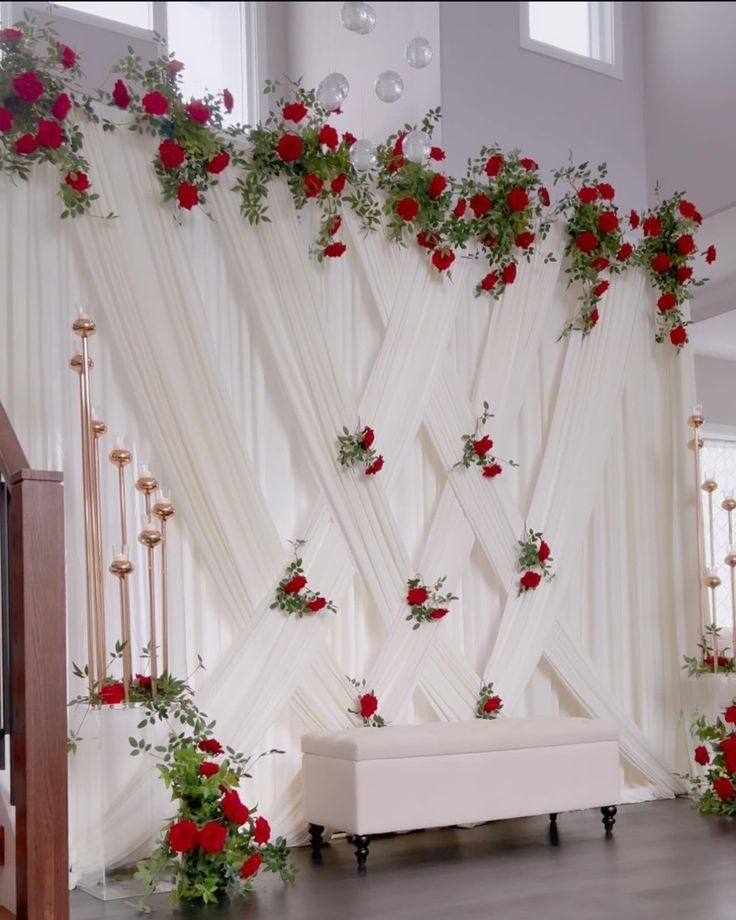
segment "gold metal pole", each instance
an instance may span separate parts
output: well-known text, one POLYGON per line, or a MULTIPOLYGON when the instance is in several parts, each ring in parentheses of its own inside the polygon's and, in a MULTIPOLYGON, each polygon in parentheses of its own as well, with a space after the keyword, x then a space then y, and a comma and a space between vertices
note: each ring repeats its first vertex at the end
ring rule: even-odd
POLYGON ((154 513, 159 519, 161 523, 161 567, 162 589, 162 665, 164 674, 169 675, 169 644, 168 621, 168 574, 167 570, 168 564, 167 539, 167 520, 175 514, 175 509, 170 500, 169 494, 159 490, 157 494, 157 501, 153 508, 154 513))
POLYGON ((731 656, 736 661, 736 552, 734 552, 734 546, 730 544, 729 551, 724 560, 725 564, 730 567, 730 579, 731 597, 732 619, 731 656))
POLYGON ((728 496, 722 501, 721 508, 727 512, 728 526, 728 541, 729 549, 734 546, 733 535, 732 513, 736 507, 736 500, 733 496, 728 496))
POLYGON ((714 673, 718 673, 718 664, 719 652, 717 636, 716 591, 717 587, 721 585, 721 580, 713 568, 706 571, 706 586, 711 590, 711 623, 713 639, 713 669, 714 673))
POLYGON ((704 558, 701 499, 699 494, 701 477, 700 464, 700 451, 703 445, 702 441, 698 436, 698 429, 704 424, 704 418, 702 414, 702 407, 697 405, 687 423, 693 430, 693 439, 688 443, 693 452, 694 464, 694 491, 696 522, 697 563, 698 585, 698 606, 701 641, 705 646, 706 636, 706 621, 704 597, 704 573, 703 566, 704 558))
POLYGON ((99 440, 107 430, 105 423, 96 418, 94 409, 91 409, 91 444, 93 464, 91 489, 93 501, 94 529, 95 547, 94 546, 95 566, 97 573, 96 585, 100 627, 100 632, 103 661, 103 668, 106 663, 107 650, 106 635, 106 622, 104 596, 104 561, 102 545, 102 524, 99 440))
POLYGON ((125 485, 125 467, 131 463, 132 457, 131 453, 123 444, 122 439, 118 438, 114 449, 109 453, 109 461, 118 467, 119 514, 120 520, 120 529, 121 545, 127 545, 127 531, 125 485))
POLYGON ((152 697, 156 699, 157 693, 158 663, 155 585, 154 550, 161 540, 161 533, 149 518, 137 539, 146 547, 147 557, 149 600, 149 641, 148 646, 151 665, 152 697))
POLYGON ((113 547, 113 560, 108 570, 119 579, 121 623, 121 637, 124 644, 122 661, 123 665, 123 680, 125 692, 125 701, 128 702, 132 675, 131 638, 129 604, 127 578, 134 570, 134 565, 127 557, 127 545, 113 547))
POLYGON ((135 484, 137 490, 144 495, 145 507, 145 513, 148 518, 152 514, 152 494, 158 487, 158 482, 155 477, 151 474, 148 464, 143 464, 139 469, 139 474, 135 484))

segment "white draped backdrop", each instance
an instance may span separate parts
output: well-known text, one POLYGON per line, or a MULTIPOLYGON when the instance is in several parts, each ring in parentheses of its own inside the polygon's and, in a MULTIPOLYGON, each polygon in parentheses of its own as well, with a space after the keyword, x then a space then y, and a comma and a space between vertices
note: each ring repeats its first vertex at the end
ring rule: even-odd
MULTIPOLYGON (((299 777, 301 733, 349 726, 352 695, 344 674, 367 679, 391 722, 470 719, 481 678, 494 680, 509 714, 583 714, 612 718, 620 724, 626 800, 672 795, 682 789, 672 770, 684 768, 684 738, 679 721, 679 658, 692 641, 685 613, 694 608, 688 569, 690 524, 685 419, 694 400, 692 357, 653 343, 653 297, 638 269, 614 281, 592 336, 555 341, 575 302, 566 287, 559 226, 548 240, 559 261, 521 266, 518 281, 497 304, 471 296, 480 265, 460 260, 451 282, 436 275, 419 249, 389 246, 380 232, 364 239, 348 218, 345 257, 320 267, 307 257, 311 217, 297 218, 284 186, 271 191, 271 224, 249 228, 226 181, 210 197, 214 220, 194 212, 177 225, 160 201, 150 142, 123 131, 112 138, 89 126, 86 145, 103 210, 117 213, 117 220, 59 221, 53 170, 37 169, 28 185, 2 180, 0 322, 5 338, 0 373, 0 393, 34 465, 65 470, 70 659, 84 660, 84 592, 77 383, 67 364, 78 343, 69 330, 76 303, 86 303, 100 330, 92 343, 94 400, 109 427, 107 449, 120 432, 172 492, 177 509, 172 550, 173 670, 190 673, 200 653, 208 669, 196 678, 199 704, 217 721, 220 739, 250 753, 281 746, 287 755, 262 761, 245 793, 293 843, 303 840, 299 777), (303 537, 309 583, 337 603, 339 613, 296 621, 268 608, 291 550, 287 540, 303 537), (488 428, 500 454, 521 464, 488 482, 476 471, 450 470, 485 398, 496 415, 488 428), (444 621, 413 631, 404 619, 405 580, 419 572, 430 582, 443 574, 459 598, 444 621), (518 599, 515 551, 525 523, 544 532, 555 556, 556 579, 518 599), (336 432, 359 422, 373 426, 387 466, 377 478, 340 470, 336 462, 336 432)), ((120 862, 142 849, 151 830, 129 806, 135 788, 124 787, 109 812, 120 862)), ((94 861, 85 827, 84 777, 72 770, 72 873, 94 861)), ((113 469, 105 471, 107 548, 117 541, 113 469)), ((113 577, 107 586, 109 638, 118 634, 113 577)), ((134 607, 142 636, 146 606, 139 583, 134 607)), ((83 689, 70 679, 70 696, 83 689)))

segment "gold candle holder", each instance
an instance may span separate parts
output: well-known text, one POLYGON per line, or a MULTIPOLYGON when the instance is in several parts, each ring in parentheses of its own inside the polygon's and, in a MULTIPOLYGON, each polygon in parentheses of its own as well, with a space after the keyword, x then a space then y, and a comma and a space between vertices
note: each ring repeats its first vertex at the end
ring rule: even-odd
POLYGON ((728 553, 723 561, 730 569, 731 606, 732 618, 732 625, 731 648, 732 658, 736 661, 736 548, 731 544, 728 553))
POLYGON ((155 584, 154 549, 161 541, 161 533, 149 518, 138 536, 139 542, 146 546, 149 596, 149 642, 148 646, 151 665, 152 697, 156 699, 157 693, 158 663, 155 584))
POLYGON ((91 444, 93 456, 92 479, 91 487, 92 493, 94 525, 94 557, 97 576, 96 577, 98 613, 100 624, 98 650, 102 657, 103 669, 106 668, 107 647, 106 638, 106 626, 104 592, 104 560, 102 544, 102 516, 99 441, 108 429, 105 423, 97 418, 96 410, 91 408, 91 444))
POLYGON ((125 467, 131 463, 132 459, 132 453, 125 447, 121 438, 118 437, 115 448, 109 453, 109 461, 118 468, 119 515, 120 519, 120 527, 121 545, 127 545, 127 524, 125 488, 125 467))
POLYGON ((127 577, 134 571, 134 564, 128 559, 127 545, 113 547, 113 558, 108 570, 119 579, 120 601, 121 631, 123 646, 122 662, 123 666, 123 679, 126 704, 129 700, 129 695, 132 676, 132 661, 130 615, 129 597, 127 581, 127 577))
POLYGON ((732 514, 736 507, 736 499, 732 496, 726 496, 721 504, 722 509, 727 512, 728 528, 728 542, 730 548, 734 545, 733 536, 732 514))
POLYGON ((704 423, 704 418, 702 412, 702 406, 696 405, 688 421, 689 427, 693 429, 693 436, 688 445, 693 452, 695 513, 697 556, 698 594, 698 603, 700 634, 705 647, 706 631, 705 601, 704 592, 704 556, 702 518, 702 509, 699 491, 701 478, 700 463, 700 451, 703 446, 703 441, 698 435, 698 430, 704 423))
POLYGON ((175 509, 170 500, 170 494, 159 490, 156 497, 157 499, 153 509, 154 514, 159 518, 161 531, 161 567, 162 589, 162 659, 163 673, 169 675, 169 646, 168 623, 168 584, 167 561, 167 541, 166 532, 168 519, 175 514, 175 509))
POLYGON ((153 493, 158 487, 158 482, 151 472, 148 464, 143 464, 139 469, 139 474, 135 484, 137 490, 144 495, 145 509, 146 516, 151 516, 152 509, 151 504, 152 504, 151 497, 153 493))
POLYGON ((721 579, 713 569, 707 569, 705 576, 705 585, 711 592, 710 604, 711 614, 711 627, 713 639, 713 669, 714 673, 718 673, 718 662, 719 656, 717 626, 716 596, 715 592, 721 583, 721 579))

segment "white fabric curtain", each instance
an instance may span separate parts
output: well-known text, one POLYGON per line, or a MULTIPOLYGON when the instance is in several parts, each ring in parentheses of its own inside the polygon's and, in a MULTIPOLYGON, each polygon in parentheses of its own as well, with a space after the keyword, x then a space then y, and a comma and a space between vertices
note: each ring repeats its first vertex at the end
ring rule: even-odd
MULTIPOLYGON (((585 714, 615 718, 621 727, 627 799, 672 795, 681 788, 672 771, 683 767, 678 684, 679 656, 689 642, 687 611, 694 609, 685 561, 689 550, 684 420, 694 399, 692 358, 653 343, 653 300, 642 275, 634 270, 612 283, 599 326, 588 339, 555 340, 575 301, 561 269, 562 231, 556 226, 548 243, 559 261, 533 260, 498 304, 471 296, 478 263, 459 261, 451 279, 438 277, 418 248, 388 245, 380 232, 364 238, 350 218, 344 224, 349 250, 339 262, 316 266, 306 255, 312 214, 296 216, 284 185, 271 189, 271 223, 253 229, 243 221, 226 182, 210 196, 214 221, 196 212, 177 224, 160 200, 148 141, 123 131, 111 138, 93 126, 86 128, 86 148, 105 209, 116 211, 117 220, 58 221, 53 174, 39 169, 26 187, 3 182, 0 323, 6 342, 0 392, 35 466, 62 467, 66 473, 70 656, 84 658, 83 571, 76 380, 66 365, 76 344, 70 330, 74 302, 86 302, 100 329, 93 342, 95 398, 112 434, 125 433, 140 462, 149 461, 177 504, 172 552, 173 665, 178 674, 188 674, 201 653, 208 670, 196 677, 199 703, 217 721, 221 739, 250 752, 281 746, 288 754, 261 762, 247 794, 292 842, 303 840, 299 784, 299 736, 307 730, 347 727, 352 696, 345 675, 368 679, 391 722, 470 718, 481 678, 495 681, 510 714, 585 714), (308 538, 304 556, 310 583, 337 602, 339 613, 295 622, 268 608, 289 553, 289 539, 308 538), (499 453, 521 464, 489 483, 476 471, 452 470, 484 398, 496 414, 489 427, 499 453), (419 571, 429 582, 444 574, 459 599, 446 619, 413 632, 404 619, 405 581, 419 571), (554 555, 557 578, 517 598, 516 543, 526 525, 544 531, 554 555), (373 425, 386 466, 374 479, 341 470, 335 460, 337 431, 359 423, 373 425)), ((111 795, 105 819, 116 829, 105 858, 120 863, 143 850, 154 828, 131 812, 131 803, 146 781, 140 770, 111 795)), ((94 861, 83 802, 85 776, 74 768, 73 869, 80 874, 94 861)), ((112 472, 107 471, 106 544, 117 542, 112 472)), ((145 601, 140 584, 135 595, 136 617, 144 637, 145 601)), ((108 635, 116 636, 116 612, 109 584, 108 635)))

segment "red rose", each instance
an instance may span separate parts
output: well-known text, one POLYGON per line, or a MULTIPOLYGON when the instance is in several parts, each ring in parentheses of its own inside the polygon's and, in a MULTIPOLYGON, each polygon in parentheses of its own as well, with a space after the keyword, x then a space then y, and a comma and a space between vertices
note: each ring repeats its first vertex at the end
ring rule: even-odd
POLYGON ((227 827, 219 822, 213 821, 209 821, 204 826, 199 833, 198 838, 199 845, 204 852, 212 854, 220 853, 224 849, 228 831, 227 827))
POLYGON ((594 203, 598 198, 598 190, 594 187, 589 187, 583 186, 578 192, 578 198, 584 203, 594 203))
POLYGON ((677 297, 672 293, 667 292, 660 297, 657 302, 659 310, 664 313, 674 308, 677 304, 677 297))
POLYGON ((112 94, 112 100, 120 109, 127 109, 130 103, 131 99, 129 92, 125 83, 120 79, 116 80, 112 94))
POLYGON ((633 253, 633 246, 627 242, 622 245, 617 254, 617 260, 620 262, 626 261, 633 253))
POLYGON ((308 198, 317 197, 323 186, 323 180, 314 174, 312 172, 303 178, 303 184, 306 197, 308 198))
POLYGON ((676 271, 676 279, 679 284, 683 284, 691 278, 693 274, 693 268, 690 266, 679 266, 676 271))
POLYGON ((522 158, 519 162, 522 167, 527 171, 531 171, 538 170, 539 166, 537 162, 532 159, 528 158, 522 158))
POLYGON ((511 190, 507 196, 507 202, 511 211, 514 212, 520 212, 526 209, 529 204, 529 200, 527 192, 522 187, 518 187, 511 190))
POLYGON ((728 723, 736 723, 736 705, 732 705, 727 707, 724 714, 724 720, 728 723))
POLYGON ((469 203, 472 210, 476 218, 480 218, 488 212, 492 203, 490 198, 486 195, 482 193, 471 196, 469 203))
POLYGON ((168 831, 168 843, 170 848, 176 852, 183 853, 193 850, 197 846, 198 832, 197 825, 192 821, 180 821, 171 825, 168 831))
POLYGON ((242 802, 237 791, 231 790, 226 792, 221 800, 221 807, 224 817, 230 822, 238 826, 242 826, 249 819, 249 809, 242 802))
POLYGON ((702 766, 706 765, 710 762, 710 758, 709 753, 706 747, 702 745, 700 745, 695 748, 694 754, 694 758, 695 762, 702 766))
POLYGON ((541 576, 539 573, 532 571, 526 571, 519 581, 523 590, 534 590, 539 584, 541 580, 541 576))
POLYGON ((346 174, 341 174, 334 178, 331 182, 330 186, 331 190, 334 194, 340 194, 344 189, 346 182, 346 174))
POLYGON ((682 199, 679 204, 679 211, 682 216, 687 219, 694 219, 697 212, 695 206, 692 202, 682 199))
POLYGON ((717 255, 717 251, 715 245, 709 245, 706 252, 705 259, 707 264, 711 264, 716 261, 717 255))
POLYGON ((223 91, 223 102, 226 113, 231 113, 234 106, 234 99, 233 94, 226 87, 223 91))
POLYGON ((124 685, 120 682, 107 683, 99 689, 99 695, 103 703, 110 705, 114 705, 123 702, 125 695, 124 685))
POLYGON ((480 439, 473 442, 474 453, 480 457, 484 456, 493 448, 493 442, 489 436, 485 435, 480 439))
POLYGON ((484 704, 483 709, 484 712, 489 713, 498 711, 501 708, 502 702, 501 698, 498 696, 492 696, 487 699, 484 704))
POLYGON ((77 55, 73 49, 63 43, 57 42, 57 49, 59 53, 61 64, 64 69, 70 69, 74 67, 77 59, 77 55))
POLYGON ((417 201, 410 197, 404 197, 396 204, 396 212, 404 221, 411 221, 415 219, 419 212, 419 205, 417 201))
POLYGON ((592 292, 594 297, 599 297, 606 292, 610 285, 610 283, 607 279, 598 283, 592 292))
POLYGON ((338 241, 330 244, 324 248, 323 253, 326 257, 333 258, 338 258, 342 256, 348 247, 343 243, 338 241))
POLYGON ((632 209, 629 216, 629 224, 631 229, 635 229, 639 226, 640 222, 640 218, 638 213, 636 210, 632 209))
POLYGON ((209 107, 200 100, 193 99, 183 107, 195 123, 204 124, 208 122, 211 114, 209 107))
POLYGON ((45 90, 43 84, 35 72, 31 71, 27 71, 14 78, 12 82, 13 89, 20 99, 27 103, 31 104, 38 100, 45 90))
POLYGON ((435 233, 421 230, 416 239, 419 246, 433 251, 441 241, 441 238, 435 233))
POLYGON ((145 113, 151 115, 162 115, 166 113, 169 107, 169 102, 166 96, 157 91, 152 91, 143 96, 141 101, 145 113))
POLYGON ((427 588, 423 586, 420 586, 409 589, 406 599, 408 606, 421 606, 426 602, 429 596, 429 593, 427 588))
POLYGON ((494 155, 488 159, 485 168, 486 175, 490 177, 496 177, 501 170, 504 164, 504 157, 501 155, 494 155))
POLYGON ((480 288, 485 291, 489 291, 493 289, 496 285, 498 281, 498 275, 494 272, 490 272, 484 277, 480 283, 480 288))
POLYGON ((527 249, 533 245, 536 235, 528 231, 524 231, 516 236, 515 241, 516 246, 523 249, 527 249))
POLYGON ((460 198, 453 209, 453 213, 455 217, 459 219, 463 217, 465 213, 466 209, 466 201, 464 198, 460 198))
POLYGON ((264 845, 269 842, 271 834, 271 829, 268 821, 262 817, 258 817, 255 821, 252 840, 258 845, 264 845))
POLYGON ((62 121, 67 117, 71 107, 71 98, 65 93, 61 93, 54 102, 51 110, 52 114, 57 120, 62 121))
POLYGON ((645 219, 643 223, 643 232, 645 236, 659 236, 661 232, 661 222, 657 217, 651 216, 645 219))
POLYGON ((733 785, 730 779, 726 778, 719 778, 714 781, 713 786, 715 792, 722 801, 725 801, 731 798, 736 794, 736 790, 733 785))
POLYGON ((0 107, 0 133, 5 132, 11 129, 13 124, 13 115, 11 111, 4 107, 0 107))
POLYGON ((660 252, 654 256, 651 262, 651 267, 654 272, 662 273, 670 269, 672 264, 670 257, 666 253, 660 252))
POLYGON ((502 278, 502 282, 507 285, 514 283, 517 275, 517 268, 516 264, 512 262, 503 267, 501 276, 502 278))
POLYGON ((435 174, 428 186, 427 191, 430 198, 438 198, 444 191, 447 185, 445 177, 439 174, 435 174))
POLYGON ((575 239, 575 244, 582 252, 589 253, 598 247, 599 241, 595 234, 590 231, 586 231, 575 239))
MULTIPOLYGON (((729 736, 722 741, 720 745, 723 753, 727 756, 736 753, 736 736, 729 736)), ((712 655, 711 658, 711 665, 712 663, 712 655)))
POLYGON ((615 190, 610 184, 606 183, 601 183, 597 185, 597 190, 601 198, 605 200, 612 200, 615 195, 615 190))
POLYGON ((361 443, 363 448, 367 450, 371 447, 374 442, 375 437, 375 433, 373 429, 367 426, 363 429, 361 443))
POLYGON ((436 249, 433 253, 431 259, 432 263, 439 272, 447 270, 452 265, 455 260, 455 253, 451 250, 446 250, 436 249))
POLYGON ((303 149, 303 143, 301 137, 298 135, 287 133, 282 136, 277 143, 276 150, 277 155, 285 162, 294 162, 301 156, 303 149))
POLYGON ((727 771, 732 774, 736 773, 736 753, 732 752, 726 754, 725 761, 725 767, 727 771))
POLYGON ((320 144, 324 145, 329 149, 334 151, 337 147, 339 143, 339 139, 338 132, 331 126, 326 124, 321 127, 319 135, 319 140, 320 144))
POLYGON ((338 232, 341 227, 342 223, 342 217, 338 213, 334 218, 332 223, 328 231, 328 236, 334 236, 338 232))
POLYGON ((205 739, 199 742, 198 747, 200 751, 214 755, 217 755, 223 753, 223 749, 219 741, 213 738, 205 739))
POLYGON ((286 105, 283 109, 282 112, 283 119, 297 123, 298 123, 307 115, 308 111, 306 107, 301 103, 295 102, 286 105))
POLYGON ((686 328, 682 325, 678 325, 670 331, 670 341, 674 346, 679 347, 687 343, 688 339, 686 328))
POLYGON ((305 576, 301 574, 297 574, 289 581, 283 585, 282 590, 287 594, 298 594, 307 584, 307 580, 305 576))
POLYGON ((482 470, 482 474, 484 478, 493 478, 498 475, 500 475, 503 471, 502 467, 499 464, 495 463, 494 464, 483 466, 482 470))
POLYGON ((598 324, 599 318, 599 312, 597 306, 595 306, 589 317, 590 321, 591 327, 593 327, 598 324))
POLYGON ((396 172, 404 166, 404 161, 403 157, 394 157, 389 164, 388 167, 389 172, 396 172))
POLYGON ((63 139, 63 130, 56 121, 41 119, 39 122, 36 136, 39 146, 51 149, 57 149, 61 146, 63 139))
POLYGON ((255 853, 243 862, 241 869, 241 879, 247 879, 257 874, 261 865, 262 861, 261 853, 255 853))
POLYGON ((76 173, 68 172, 64 180, 66 184, 77 192, 81 193, 90 188, 90 183, 87 175, 81 171, 77 171, 76 173))
POLYGON ((178 187, 177 196, 180 207, 189 210, 199 203, 199 192, 197 186, 188 182, 181 182, 178 187))
POLYGON ((343 140, 346 145, 350 147, 356 143, 357 137, 350 132, 343 132, 343 140))
POLYGON ((546 187, 541 186, 538 191, 538 196, 543 205, 549 206, 550 202, 550 198, 549 193, 546 187))
POLYGON ((149 676, 140 674, 136 674, 135 679, 140 689, 152 689, 152 678, 149 676))
POLYGON ((694 252, 696 248, 693 237, 689 234, 685 234, 677 240, 676 244, 678 252, 681 255, 686 256, 694 252))
POLYGON ((360 713, 363 718, 369 718, 374 715, 378 708, 378 701, 375 695, 371 693, 362 695, 359 699, 360 709, 360 713))
POLYGON ((619 220, 615 213, 611 211, 603 211, 598 218, 597 225, 600 231, 604 233, 610 233, 617 229, 619 225, 619 220))
POLYGON ((219 174, 230 164, 230 154, 226 151, 222 151, 215 155, 206 165, 206 170, 211 174, 219 174))
POLYGON ((217 763, 210 761, 205 761, 200 764, 199 769, 200 775, 206 778, 210 778, 218 774, 219 770, 219 766, 217 763))
POLYGON ((159 146, 159 158, 163 167, 167 169, 173 169, 181 166, 185 159, 185 151, 180 145, 171 139, 166 139, 159 146))
POLYGON ((430 613, 430 619, 434 620, 438 620, 444 618, 448 612, 447 608, 435 608, 430 613))
POLYGON ((433 146, 430 150, 430 159, 434 161, 441 161, 446 158, 446 154, 441 148, 433 146))
POLYGON ((369 466, 365 470, 365 475, 374 475, 381 471, 384 465, 384 460, 383 456, 378 455, 380 456, 369 466))
POLYGON ((0 31, 0 37, 5 40, 11 42, 17 41, 23 39, 23 32, 20 30, 12 28, 5 28, 0 31))
POLYGON ((312 612, 318 612, 326 606, 327 602, 325 598, 320 596, 317 596, 306 604, 307 609, 308 609, 312 612))
POLYGON ((551 553, 550 549, 548 545, 545 541, 541 541, 538 553, 539 562, 543 563, 549 558, 551 553))
POLYGON ((605 268, 609 267, 610 263, 608 259, 602 256, 598 256, 595 260, 592 261, 591 266, 598 271, 604 270, 605 268))
POLYGON ((31 155, 38 149, 39 143, 35 135, 25 134, 17 139, 15 143, 15 150, 18 155, 31 155))

